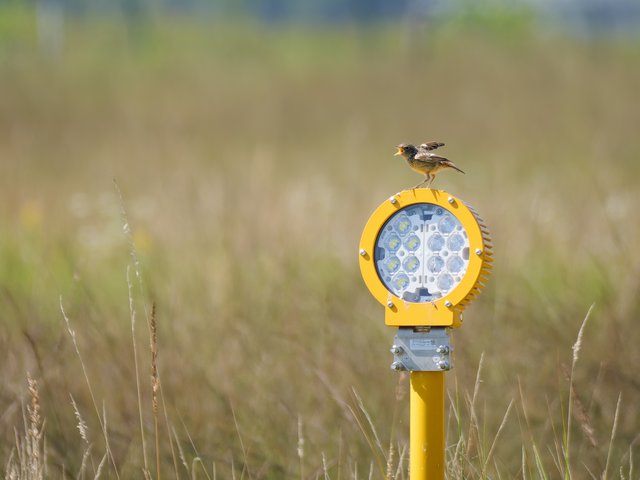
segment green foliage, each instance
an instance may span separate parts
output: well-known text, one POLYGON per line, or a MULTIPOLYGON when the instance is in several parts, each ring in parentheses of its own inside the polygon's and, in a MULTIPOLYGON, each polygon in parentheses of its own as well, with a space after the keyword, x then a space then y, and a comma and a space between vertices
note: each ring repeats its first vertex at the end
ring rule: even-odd
POLYGON ((0 5, 0 55, 7 48, 14 48, 21 44, 27 44, 31 47, 33 47, 32 39, 34 38, 35 28, 33 10, 26 8, 18 2, 11 2, 9 3, 0 5))

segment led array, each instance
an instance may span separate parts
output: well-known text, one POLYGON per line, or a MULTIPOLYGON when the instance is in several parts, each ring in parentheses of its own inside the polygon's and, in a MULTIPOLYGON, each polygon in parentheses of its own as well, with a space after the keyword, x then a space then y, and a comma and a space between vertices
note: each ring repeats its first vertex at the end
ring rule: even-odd
POLYGON ((378 275, 388 290, 408 302, 422 303, 435 301, 450 292, 463 278, 469 263, 469 241, 467 233, 458 219, 445 209, 437 205, 429 203, 417 203, 399 210, 390 217, 380 231, 375 244, 374 260, 378 275))

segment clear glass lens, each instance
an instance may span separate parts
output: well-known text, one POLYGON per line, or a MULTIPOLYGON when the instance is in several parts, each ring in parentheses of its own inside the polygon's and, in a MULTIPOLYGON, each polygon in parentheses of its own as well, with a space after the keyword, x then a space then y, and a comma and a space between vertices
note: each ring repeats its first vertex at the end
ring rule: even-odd
POLYGON ((409 277, 405 274, 404 273, 400 273, 394 278, 393 282, 395 287, 401 290, 406 288, 409 285, 410 281, 409 277))
POLYGON ((462 235, 458 233, 454 233, 448 238, 447 243, 449 250, 456 252, 460 251, 465 245, 465 239, 462 235))
POLYGON ((384 263, 384 268, 387 272, 392 274, 396 272, 397 272, 400 267, 400 261, 397 256, 392 256, 387 259, 384 263))
POLYGON ((401 215, 394 221, 394 228, 402 237, 408 233, 411 226, 411 222, 406 215, 401 215))
POLYGON ((401 240, 399 236, 395 234, 390 234, 386 241, 386 246, 388 250, 392 253, 396 253, 400 247, 401 245, 401 240))
POLYGON ((444 260, 440 257, 436 255, 432 255, 434 256, 430 256, 427 262, 427 267, 430 272, 435 273, 439 273, 442 269, 444 266, 444 260))
POLYGON ((419 268, 420 267, 420 263, 418 259, 414 256, 413 255, 408 257, 407 258, 403 263, 403 267, 406 272, 412 273, 416 272, 419 268))
POLYGON ((413 234, 412 234, 405 240, 404 245, 406 249, 410 252, 414 252, 420 247, 421 243, 420 239, 417 235, 413 234))
POLYGON ((469 259, 469 242, 467 234, 458 219, 445 209, 434 204, 422 203, 403 208, 390 217, 381 230, 376 241, 374 260, 378 274, 388 290, 406 301, 420 303, 430 302, 441 298, 447 294, 460 282, 468 267, 469 259))
POLYGON ((447 273, 443 273, 438 277, 437 284, 438 288, 442 290, 446 291, 450 290, 454 283, 453 277, 449 274, 447 273))
POLYGON ((438 233, 434 233, 436 234, 431 235, 428 241, 428 248, 433 251, 440 251, 444 245, 445 241, 443 236, 438 233))
POLYGON ((438 223, 438 230, 444 234, 448 234, 452 232, 456 227, 458 222, 453 216, 449 215, 450 216, 444 216, 438 223))
POLYGON ((452 273, 456 274, 460 272, 465 266, 465 264, 464 260, 460 257, 456 255, 448 259, 447 264, 447 270, 452 273))

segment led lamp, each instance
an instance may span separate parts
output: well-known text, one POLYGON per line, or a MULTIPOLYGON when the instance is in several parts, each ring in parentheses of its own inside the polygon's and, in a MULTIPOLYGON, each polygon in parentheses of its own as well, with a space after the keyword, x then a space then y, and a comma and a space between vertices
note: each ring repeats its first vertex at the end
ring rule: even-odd
POLYGON ((391 326, 459 326, 462 320, 462 310, 475 298, 489 276, 492 260, 492 246, 488 229, 474 209, 444 191, 428 189, 414 189, 401 192, 379 206, 370 217, 364 229, 360 243, 360 268, 365 283, 375 298, 385 306, 385 323, 391 326))

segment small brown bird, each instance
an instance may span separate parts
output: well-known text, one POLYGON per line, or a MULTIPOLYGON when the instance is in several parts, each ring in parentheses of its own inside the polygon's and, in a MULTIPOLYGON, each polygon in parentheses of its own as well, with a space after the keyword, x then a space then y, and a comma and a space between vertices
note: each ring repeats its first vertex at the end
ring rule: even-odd
POLYGON ((446 168, 452 168, 464 174, 465 173, 452 162, 446 158, 429 152, 445 145, 440 142, 429 142, 420 145, 417 149, 414 145, 408 144, 399 144, 396 148, 398 149, 395 155, 402 155, 412 169, 417 172, 425 175, 425 180, 413 187, 416 188, 429 181, 427 188, 430 186, 438 172, 446 168))

